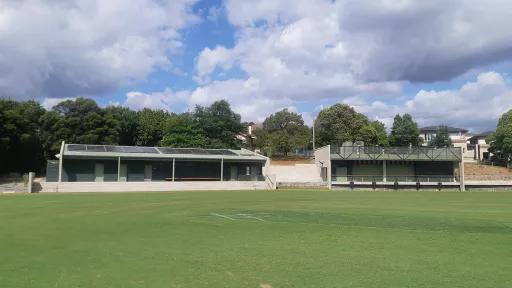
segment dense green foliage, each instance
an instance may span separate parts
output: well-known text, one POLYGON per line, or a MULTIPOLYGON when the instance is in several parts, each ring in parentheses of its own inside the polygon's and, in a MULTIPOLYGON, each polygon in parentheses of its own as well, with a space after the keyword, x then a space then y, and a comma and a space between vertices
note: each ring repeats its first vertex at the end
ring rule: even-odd
POLYGON ((210 107, 196 106, 195 111, 193 116, 196 120, 203 131, 206 142, 206 146, 210 148, 237 148, 241 146, 241 141, 236 138, 236 136, 242 133, 245 129, 244 125, 241 122, 241 117, 238 113, 233 112, 228 102, 224 100, 214 102, 210 107))
POLYGON ((370 130, 373 139, 370 143, 375 144, 379 146, 387 146, 389 145, 389 141, 385 126, 382 122, 376 120, 371 122, 370 123, 368 127, 372 130, 370 130))
POLYGON ((41 167, 45 163, 41 140, 41 131, 39 123, 39 119, 45 114, 45 110, 36 101, 19 102, 8 100, 0 100, 0 172, 25 171, 34 167, 41 167))
POLYGON ((422 138, 419 137, 419 129, 417 123, 415 122, 410 114, 405 114, 402 116, 398 114, 395 116, 389 140, 391 146, 419 146, 422 142, 422 138))
POLYGON ((185 113, 171 116, 167 121, 164 130, 164 136, 161 142, 161 146, 167 146, 180 148, 201 147, 206 147, 208 142, 203 130, 200 125, 199 121, 192 115, 189 113, 185 113))
POLYGON ((351 107, 345 104, 336 104, 328 108, 321 110, 315 122, 316 134, 316 142, 321 146, 331 144, 341 145, 345 142, 350 142, 363 141, 367 145, 387 145, 388 143, 384 126, 383 124, 377 121, 370 122, 365 115, 357 112, 351 107))
POLYGON ((303 117, 299 114, 284 109, 271 115, 265 119, 261 129, 256 130, 256 146, 269 155, 276 154, 286 155, 295 149, 302 149, 310 143, 311 135, 309 128, 304 123, 303 117))
POLYGON ((452 143, 451 139, 449 136, 448 130, 447 126, 439 126, 436 132, 436 136, 430 141, 429 146, 440 148, 447 147, 451 147, 452 143))
POLYGON ((118 138, 117 144, 131 146, 136 144, 137 134, 137 128, 139 124, 139 120, 137 112, 133 111, 126 107, 114 106, 109 106, 105 108, 105 115, 108 120, 114 123, 118 138))
POLYGON ((406 192, 278 191, 151 193, 40 195, 0 196, 0 214, 2 218, 0 280, 2 287, 60 288, 77 287, 150 287, 154 288, 183 287, 352 287, 381 288, 392 287, 483 288, 512 287, 512 228, 512 192, 463 193, 459 192, 406 192))
POLYGON ((499 155, 503 158, 508 162, 512 159, 512 110, 510 110, 503 114, 499 120, 497 126, 495 133, 490 136, 488 140, 491 144, 490 145, 490 151, 499 155))
POLYGON ((136 144, 140 146, 157 146, 160 141, 164 136, 164 130, 165 124, 170 115, 167 111, 161 110, 154 110, 145 108, 137 113, 138 117, 136 144))

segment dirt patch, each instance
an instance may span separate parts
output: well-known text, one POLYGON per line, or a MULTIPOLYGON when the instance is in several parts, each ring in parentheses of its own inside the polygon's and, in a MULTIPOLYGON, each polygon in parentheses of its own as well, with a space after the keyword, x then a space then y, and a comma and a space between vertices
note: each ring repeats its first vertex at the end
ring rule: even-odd
POLYGON ((264 283, 260 284, 260 288, 271 288, 273 287, 269 284, 264 283))
POLYGON ((468 163, 464 163, 465 172, 465 179, 468 180, 512 180, 512 170, 505 167, 486 165, 482 164, 468 163))

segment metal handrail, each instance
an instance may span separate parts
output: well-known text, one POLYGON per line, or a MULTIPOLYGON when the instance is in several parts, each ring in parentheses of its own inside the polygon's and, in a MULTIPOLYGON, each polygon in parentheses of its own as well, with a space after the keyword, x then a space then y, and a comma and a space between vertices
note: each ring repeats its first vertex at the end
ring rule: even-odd
POLYGON ((452 175, 413 175, 415 176, 407 175, 391 175, 386 176, 386 181, 384 181, 384 175, 339 175, 333 174, 332 178, 334 182, 426 182, 432 183, 445 182, 457 182, 457 177, 452 175), (336 181, 337 177, 341 177, 346 179, 346 181, 336 181))
POLYGON ((275 190, 277 187, 277 180, 275 176, 276 175, 272 175, 274 179, 271 178, 269 174, 266 174, 265 176, 269 183, 266 184, 270 184, 271 189, 275 190))

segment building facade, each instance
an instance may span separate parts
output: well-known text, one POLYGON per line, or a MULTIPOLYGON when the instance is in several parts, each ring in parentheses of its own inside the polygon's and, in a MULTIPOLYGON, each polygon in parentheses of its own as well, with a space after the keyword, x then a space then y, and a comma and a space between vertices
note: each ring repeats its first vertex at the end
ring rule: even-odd
POLYGON ((264 171, 269 159, 263 156, 248 150, 210 149, 193 149, 161 147, 145 147, 98 145, 68 144, 63 143, 57 161, 48 161, 46 182, 94 182, 98 183, 105 182, 165 182, 169 183, 178 182, 223 182, 227 181, 248 182, 266 182, 264 171))
POLYGON ((489 151, 490 146, 487 142, 487 138, 494 132, 488 131, 490 132, 487 132, 476 134, 470 137, 468 141, 469 142, 468 146, 468 150, 473 152, 473 159, 479 161, 483 161, 490 160, 492 155, 489 151))
MULTIPOLYGON (((451 140, 453 147, 458 148, 462 148, 462 152, 465 153, 468 151, 468 141, 470 136, 467 129, 445 126, 447 128, 449 137, 451 140)), ((429 144, 436 136, 438 129, 443 126, 428 126, 426 127, 420 128, 420 136, 423 140, 423 146, 429 146, 429 144)))
POLYGON ((352 185, 366 186, 370 185, 385 186, 395 185, 410 186, 436 186, 440 185, 458 187, 464 191, 462 148, 402 147, 375 147, 353 146, 329 146, 315 150, 315 162, 322 167, 322 177, 328 183, 329 187, 336 186, 342 187, 352 185))

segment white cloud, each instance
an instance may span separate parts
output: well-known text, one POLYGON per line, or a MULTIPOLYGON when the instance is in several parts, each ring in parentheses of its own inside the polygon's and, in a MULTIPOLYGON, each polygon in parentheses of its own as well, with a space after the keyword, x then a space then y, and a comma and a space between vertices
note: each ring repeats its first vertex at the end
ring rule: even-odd
POLYGON ((369 102, 353 100, 347 103, 354 105, 358 111, 367 114, 370 118, 382 120, 390 128, 395 114, 409 113, 422 125, 443 125, 458 126, 469 129, 475 132, 481 132, 495 127, 497 121, 501 114, 512 108, 512 87, 501 74, 494 72, 480 73, 474 82, 468 82, 458 89, 448 90, 433 90, 429 91, 421 90, 410 100, 400 104, 388 104, 378 101, 369 102))
POLYGON ((63 101, 70 100, 74 100, 77 98, 72 98, 68 97, 66 98, 44 98, 41 104, 45 109, 50 110, 56 105, 63 101))
POLYGON ((322 64, 319 68, 331 63, 337 66, 337 70, 352 74, 356 79, 379 81, 423 81, 448 80, 474 67, 508 59, 512 57, 512 30, 508 29, 512 23, 509 12, 512 8, 512 2, 504 0, 481 1, 477 0, 467 0, 444 1, 440 0, 426 1, 403 0, 399 1, 380 1, 368 0, 356 1, 342 0, 338 1, 322 0, 284 0, 280 1, 264 0, 246 1, 226 0, 226 8, 228 19, 239 28, 241 36, 233 50, 239 52, 240 58, 256 57, 270 53, 280 58, 288 65, 306 62, 313 60, 315 64, 322 64), (248 45, 254 38, 274 39, 275 46, 248 45), (338 58, 329 55, 328 51, 332 52, 336 48, 338 58), (279 47, 283 47, 287 55, 283 55, 279 47))
MULTIPOLYGON (((196 80, 202 85, 191 94, 203 102, 221 97, 237 103, 244 103, 247 107, 244 111, 246 117, 258 118, 264 113, 253 108, 269 99, 281 99, 273 107, 284 107, 301 103, 326 103, 338 101, 350 103, 367 110, 373 118, 390 123, 390 117, 404 109, 420 117, 420 121, 425 124, 436 122, 434 118, 454 124, 476 128, 491 127, 502 109, 495 106, 484 113, 485 117, 476 116, 455 106, 465 105, 479 97, 484 99, 488 92, 477 88, 478 96, 450 91, 422 91, 405 105, 402 87, 406 82, 423 82, 448 81, 472 69, 499 62, 512 59, 512 19, 508 13, 512 8, 512 2, 503 0, 481 1, 474 0, 434 1, 403 0, 399 1, 297 0, 251 0, 245 1, 225 0, 226 17, 237 28, 235 44, 231 47, 218 46, 214 49, 204 49, 196 60, 196 80), (238 70, 240 79, 222 80, 227 71, 238 70)), ((503 94, 497 93, 495 101, 502 101, 503 94)), ((476 84, 483 85, 483 80, 479 78, 476 84)))
POLYGON ((171 111, 176 110, 174 106, 175 104, 186 101, 190 97, 190 92, 185 90, 183 91, 174 92, 170 89, 167 89, 162 92, 146 93, 135 91, 130 92, 126 94, 126 98, 122 105, 135 110, 142 110, 143 108, 158 109, 168 110, 171 111))
MULTIPOLYGON (((391 127, 395 114, 410 113, 421 126, 432 125, 443 125, 458 126, 469 129, 473 132, 480 132, 494 128, 498 119, 503 113, 512 108, 512 86, 503 75, 495 72, 486 72, 478 75, 475 81, 467 83, 458 88, 449 90, 421 90, 409 100, 389 103, 379 100, 372 100, 364 96, 347 97, 341 101, 352 106, 358 111, 366 115, 372 120, 378 120, 385 123, 387 127, 391 127)), ((302 114, 306 124, 311 125, 318 111, 329 106, 315 102, 303 102, 316 104, 305 111, 300 111, 295 104, 302 102, 287 97, 267 97, 260 93, 262 83, 253 77, 246 80, 234 79, 223 81, 216 81, 192 91, 185 90, 174 92, 170 89, 160 92, 148 94, 140 92, 131 92, 127 94, 127 98, 123 105, 139 110, 145 107, 175 111, 178 106, 184 106, 191 110, 196 105, 209 105, 215 101, 223 99, 228 99, 234 111, 241 114, 244 121, 256 121, 261 122, 269 115, 284 108, 302 114)))
POLYGON ((155 1, 151 0, 134 0, 128 3, 122 0, 79 0, 65 1, 26 0, 22 1, 0 1, 0 96, 20 99, 32 97, 73 97, 77 95, 99 95, 111 91, 124 85, 143 81, 155 68, 172 65, 169 55, 182 47, 179 31, 198 20, 190 11, 194 0, 155 1))
POLYGON ((219 66, 224 70, 231 68, 233 64, 234 58, 231 52, 223 46, 218 46, 212 50, 209 48, 205 48, 202 52, 196 64, 196 68, 197 76, 196 78, 198 82, 205 82, 210 74, 219 66))

